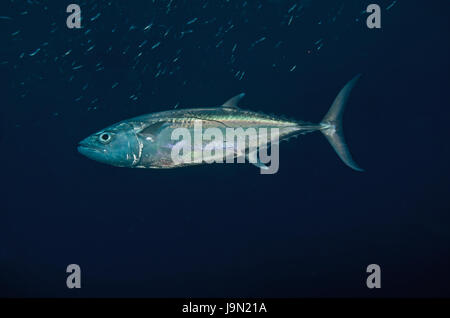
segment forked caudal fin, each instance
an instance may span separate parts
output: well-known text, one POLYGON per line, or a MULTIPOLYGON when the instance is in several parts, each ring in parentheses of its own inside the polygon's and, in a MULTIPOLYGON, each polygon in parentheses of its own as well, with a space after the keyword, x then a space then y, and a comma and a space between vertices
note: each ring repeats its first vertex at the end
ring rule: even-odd
POLYGON ((349 96, 352 89, 355 85, 361 75, 359 74, 349 81, 345 86, 338 94, 328 112, 325 116, 320 124, 321 128, 321 131, 330 143, 338 155, 345 164, 356 171, 365 171, 360 168, 352 158, 345 141, 343 131, 343 113, 349 96))

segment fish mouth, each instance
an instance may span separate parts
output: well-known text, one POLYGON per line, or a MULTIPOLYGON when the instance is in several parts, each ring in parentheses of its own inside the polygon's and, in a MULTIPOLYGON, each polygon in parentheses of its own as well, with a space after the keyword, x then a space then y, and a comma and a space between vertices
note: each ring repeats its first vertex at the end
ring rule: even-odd
POLYGON ((78 145, 77 149, 80 154, 92 160, 105 163, 108 163, 108 160, 106 151, 96 147, 96 146, 85 144, 83 143, 78 145))
POLYGON ((86 152, 92 152, 103 153, 102 151, 93 147, 82 145, 78 145, 77 149, 80 153, 84 154, 86 152))
POLYGON ((78 152, 79 152, 84 155, 95 153, 104 154, 104 149, 102 149, 83 140, 83 141, 80 142, 77 147, 78 152))

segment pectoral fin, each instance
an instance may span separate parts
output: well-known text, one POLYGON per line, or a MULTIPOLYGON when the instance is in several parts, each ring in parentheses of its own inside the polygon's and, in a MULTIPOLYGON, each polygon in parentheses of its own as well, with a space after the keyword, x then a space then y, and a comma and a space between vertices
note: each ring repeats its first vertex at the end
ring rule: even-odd
POLYGON ((160 121, 160 122, 153 123, 149 125, 140 131, 139 130, 139 135, 143 136, 145 138, 149 138, 153 139, 157 136, 160 131, 169 125, 168 123, 164 121, 160 121))

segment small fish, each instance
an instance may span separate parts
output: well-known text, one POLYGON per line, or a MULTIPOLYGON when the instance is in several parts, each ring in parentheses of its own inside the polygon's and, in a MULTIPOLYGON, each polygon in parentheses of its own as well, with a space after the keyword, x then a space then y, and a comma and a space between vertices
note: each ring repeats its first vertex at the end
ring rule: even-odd
MULTIPOLYGON (((245 94, 240 94, 230 99, 219 107, 212 107, 185 109, 177 109, 149 114, 122 121, 93 134, 80 142, 78 146, 78 151, 90 159, 114 166, 134 168, 154 168, 158 169, 182 167, 206 162, 174 162, 172 158, 172 149, 182 141, 172 139, 172 132, 178 128, 185 128, 189 130, 194 130, 195 124, 201 121, 202 129, 215 128, 224 131, 228 128, 243 129, 253 128, 257 130, 263 128, 270 129, 277 128, 279 140, 286 140, 292 137, 318 131, 324 135, 344 163, 351 168, 357 171, 363 171, 352 158, 344 140, 342 119, 347 100, 360 75, 358 75, 347 83, 337 96, 329 110, 320 123, 314 123, 284 119, 280 117, 242 109, 237 106, 245 94)), ((200 143, 199 148, 191 151, 203 151, 209 143, 200 143)), ((253 164, 264 170, 264 164, 259 161, 253 164)), ((227 145, 224 143, 218 146, 227 151, 227 145)), ((234 159, 245 155, 236 152, 234 159)), ((258 147, 268 146, 259 143, 258 147)))
POLYGON ((36 55, 40 50, 40 48, 38 48, 33 52, 28 55, 31 57, 32 57, 36 55))
POLYGON ((95 21, 96 19, 100 17, 101 13, 100 12, 98 13, 93 17, 92 16, 91 21, 95 21))
POLYGON ((150 29, 152 27, 153 23, 148 24, 143 30, 146 31, 150 29))
POLYGON ((195 23, 198 19, 199 18, 194 18, 190 20, 185 24, 189 25, 195 23))

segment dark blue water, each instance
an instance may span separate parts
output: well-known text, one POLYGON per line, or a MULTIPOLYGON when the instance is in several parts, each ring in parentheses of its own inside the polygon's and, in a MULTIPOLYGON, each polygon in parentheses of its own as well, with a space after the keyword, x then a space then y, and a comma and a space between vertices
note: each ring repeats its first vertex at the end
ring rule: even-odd
POLYGON ((0 296, 140 296, 144 297, 205 296, 311 297, 326 296, 450 296, 450 184, 448 130, 449 113, 449 7, 445 2, 377 1, 382 9, 382 29, 367 29, 365 9, 370 1, 300 0, 244 1, 207 0, 197 1, 81 1, 82 30, 66 28, 66 6, 74 1, 2 1, 0 13, 0 79, 1 105, 0 296), (312 134, 280 145, 280 171, 274 175, 262 175, 251 165, 209 165, 173 170, 149 170, 116 168, 91 161, 77 153, 76 145, 82 138, 113 123, 136 115, 175 108, 218 105, 240 92, 246 92, 243 107, 318 123, 344 84, 358 73, 364 74, 352 93, 345 116, 345 133, 350 150, 365 172, 360 174, 344 166, 322 135, 312 134), (66 266, 73 263, 81 265, 82 289, 69 291, 66 286, 66 266), (370 290, 366 287, 366 265, 380 264, 382 289, 370 290))

